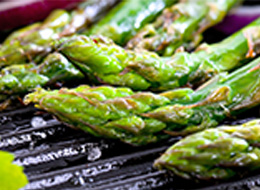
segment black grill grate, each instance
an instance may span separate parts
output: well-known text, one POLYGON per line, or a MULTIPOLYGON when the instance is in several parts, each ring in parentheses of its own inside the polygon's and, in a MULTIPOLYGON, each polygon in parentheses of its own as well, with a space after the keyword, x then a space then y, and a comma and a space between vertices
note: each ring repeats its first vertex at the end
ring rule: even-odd
MULTIPOLYGON (((221 189, 231 190, 236 189, 245 189, 260 188, 260 175, 256 175, 231 182, 216 184, 198 184, 180 179, 164 171, 158 171, 152 168, 153 161, 172 144, 179 138, 172 138, 166 141, 141 147, 135 147, 116 141, 112 141, 93 137, 81 131, 69 128, 54 119, 49 114, 39 111, 32 107, 26 107, 0 114, 0 121, 1 125, 0 132, 0 149, 12 152, 16 155, 15 163, 24 166, 25 170, 30 182, 24 189, 28 190, 41 189, 88 189, 92 190, 115 189, 172 189, 170 190, 202 188, 206 190, 221 189)), ((241 123, 259 116, 259 107, 244 115, 238 120, 228 120, 223 123, 230 124, 234 124, 241 123)))

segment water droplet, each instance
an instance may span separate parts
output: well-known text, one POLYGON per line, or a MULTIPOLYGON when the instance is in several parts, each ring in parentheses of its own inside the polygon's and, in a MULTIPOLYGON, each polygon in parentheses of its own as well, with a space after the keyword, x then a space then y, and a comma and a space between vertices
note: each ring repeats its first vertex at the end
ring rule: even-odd
POLYGON ((31 123, 32 127, 36 128, 45 126, 47 123, 42 117, 40 117, 36 116, 38 117, 33 117, 31 121, 31 123))
POLYGON ((3 124, 6 122, 11 121, 12 121, 11 117, 3 116, 1 117, 0 118, 0 123, 3 124))
POLYGON ((35 142, 33 141, 32 140, 29 144, 29 148, 27 149, 32 150, 33 150, 35 146, 35 142))
POLYGON ((102 153, 99 147, 94 147, 90 149, 88 153, 88 160, 90 161, 94 161, 100 158, 102 154, 102 153))

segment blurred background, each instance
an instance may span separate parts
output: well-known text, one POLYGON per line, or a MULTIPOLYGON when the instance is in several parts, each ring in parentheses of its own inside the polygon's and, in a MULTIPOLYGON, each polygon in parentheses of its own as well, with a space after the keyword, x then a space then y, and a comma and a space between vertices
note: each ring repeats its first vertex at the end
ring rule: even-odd
MULTIPOLYGON (((52 10, 60 8, 69 10, 77 6, 82 0, 0 0, 0 40, 2 41, 6 36, 9 33, 13 30, 18 28, 32 23, 38 21, 43 20, 52 10)), ((224 21, 216 27, 218 29, 226 34, 230 34, 237 30, 241 28, 256 18, 260 16, 260 0, 244 0, 243 5, 234 10, 230 14, 224 21)))
POLYGON ((78 3, 82 1, 83 0, 10 0, 6 1, 0 1, 0 31, 6 31, 32 23, 43 19, 48 16, 48 15, 52 10, 60 8, 65 9, 71 9, 75 7, 78 3))

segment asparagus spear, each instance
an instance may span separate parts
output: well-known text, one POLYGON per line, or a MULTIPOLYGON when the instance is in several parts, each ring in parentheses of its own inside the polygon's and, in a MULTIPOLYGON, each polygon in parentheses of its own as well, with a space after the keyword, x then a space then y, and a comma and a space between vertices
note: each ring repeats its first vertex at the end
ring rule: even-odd
POLYGON ((241 125, 233 126, 223 126, 218 128, 206 130, 189 136, 181 140, 172 146, 159 158, 155 161, 154 166, 160 169, 164 168, 170 170, 177 175, 187 179, 212 180, 221 180, 231 178, 243 174, 247 174, 252 171, 259 169, 260 157, 260 151, 259 147, 260 137, 260 120, 256 119, 241 125))
POLYGON ((82 2, 84 3, 79 4, 76 10, 72 11, 71 14, 71 19, 69 24, 65 27, 60 35, 61 36, 66 36, 71 35, 77 32, 79 32, 86 28, 87 28, 104 16, 113 6, 119 2, 119 0, 86 0, 82 2))
POLYGON ((190 49, 196 47, 202 38, 201 33, 203 32, 208 28, 220 22, 231 8, 239 2, 236 0, 228 0, 224 1, 220 0, 187 0, 179 3, 171 7, 164 10, 161 16, 159 16, 155 22, 147 25, 138 32, 135 37, 128 42, 127 46, 129 49, 138 48, 142 48, 159 53, 160 55, 169 56, 173 54, 177 48, 183 45, 188 46, 190 49))
POLYGON ((194 92, 189 92, 177 100, 171 105, 161 107, 148 113, 142 114, 142 116, 159 120, 168 124, 165 133, 172 135, 185 135, 199 131, 208 128, 216 126, 227 117, 234 116, 248 109, 260 104, 260 100, 259 95, 260 91, 260 81, 258 78, 260 71, 259 62, 260 64, 260 57, 250 63, 235 71, 228 75, 219 75, 202 86, 194 92))
POLYGON ((260 23, 260 17, 248 26, 219 43, 208 45, 205 44, 200 46, 195 53, 180 52, 171 57, 160 57, 155 53, 139 50, 133 51, 124 49, 116 45, 110 40, 103 38, 94 37, 90 38, 85 36, 74 36, 63 40, 59 48, 60 52, 65 55, 68 59, 79 67, 83 72, 91 74, 98 79, 99 82, 112 85, 126 86, 136 90, 144 90, 148 89, 155 90, 164 90, 171 89, 187 85, 197 85, 202 83, 218 73, 225 71, 229 71, 239 66, 242 60, 254 57, 259 53, 260 23))
POLYGON ((81 5, 75 10, 70 13, 64 10, 55 10, 42 22, 35 23, 12 33, 4 42, 2 46, 0 46, 0 68, 7 65, 16 64, 22 64, 33 61, 37 63, 41 61, 43 57, 52 51, 54 47, 53 48, 52 42, 58 39, 62 36, 70 35, 92 23, 99 15, 103 14, 103 11, 107 9, 113 5, 117 0, 112 0, 104 1, 100 0, 96 1, 91 0, 86 2, 81 5))
POLYGON ((129 0, 127 1, 123 1, 117 6, 104 18, 100 21, 87 32, 87 34, 101 34, 110 38, 118 44, 123 45, 132 37, 133 37, 140 28, 146 24, 153 21, 157 16, 159 14, 163 11, 163 9, 170 6, 178 0, 129 0))
POLYGON ((83 74, 74 67, 65 57, 58 53, 53 53, 48 55, 40 65, 36 66, 33 64, 13 65, 5 68, 1 70, 0 77, 0 101, 4 101, 12 96, 18 95, 22 95, 32 90, 37 87, 42 86, 54 84, 58 82, 65 82, 71 80, 84 78, 83 74))
POLYGON ((260 104, 260 81, 259 77, 260 71, 260 57, 249 64, 228 75, 218 75, 199 89, 195 91, 188 89, 181 89, 165 92, 157 95, 149 92, 142 92, 133 94, 129 96, 100 101, 94 100, 89 101, 89 97, 79 92, 84 91, 84 87, 80 87, 72 90, 64 89, 57 91, 51 91, 39 90, 26 96, 25 103, 33 102, 39 108, 47 111, 55 115, 62 121, 68 124, 84 130, 96 136, 118 139, 131 144, 140 145, 158 141, 171 135, 185 135, 199 131, 208 128, 217 126, 219 122, 229 116, 234 116, 252 107, 260 104))

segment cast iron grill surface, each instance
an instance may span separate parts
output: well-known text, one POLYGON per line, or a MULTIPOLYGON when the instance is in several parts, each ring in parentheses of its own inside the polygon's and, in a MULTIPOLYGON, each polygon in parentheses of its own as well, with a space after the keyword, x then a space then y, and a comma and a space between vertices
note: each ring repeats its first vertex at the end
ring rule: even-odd
MULTIPOLYGON (((136 147, 116 141, 93 137, 81 131, 67 127, 55 119, 49 114, 38 110, 30 106, 28 107, 15 109, 14 111, 8 111, 0 114, 0 149, 12 152, 16 157, 14 163, 23 166, 30 182, 24 189, 26 190, 45 189, 69 189, 78 190, 85 189, 94 190, 113 189, 117 190, 130 189, 168 189, 172 190, 183 189, 201 189, 205 190, 222 189, 230 190, 237 189, 255 189, 260 188, 260 176, 259 172, 247 177, 234 180, 222 183, 213 182, 207 183, 197 183, 181 179, 165 171, 161 171, 155 170, 152 166, 154 160, 171 145, 181 138, 172 138, 162 142, 141 147, 136 147)), ((241 115, 239 119, 233 119, 227 120, 222 124, 234 124, 243 123, 254 118, 259 117, 259 107, 249 113, 241 115)))

